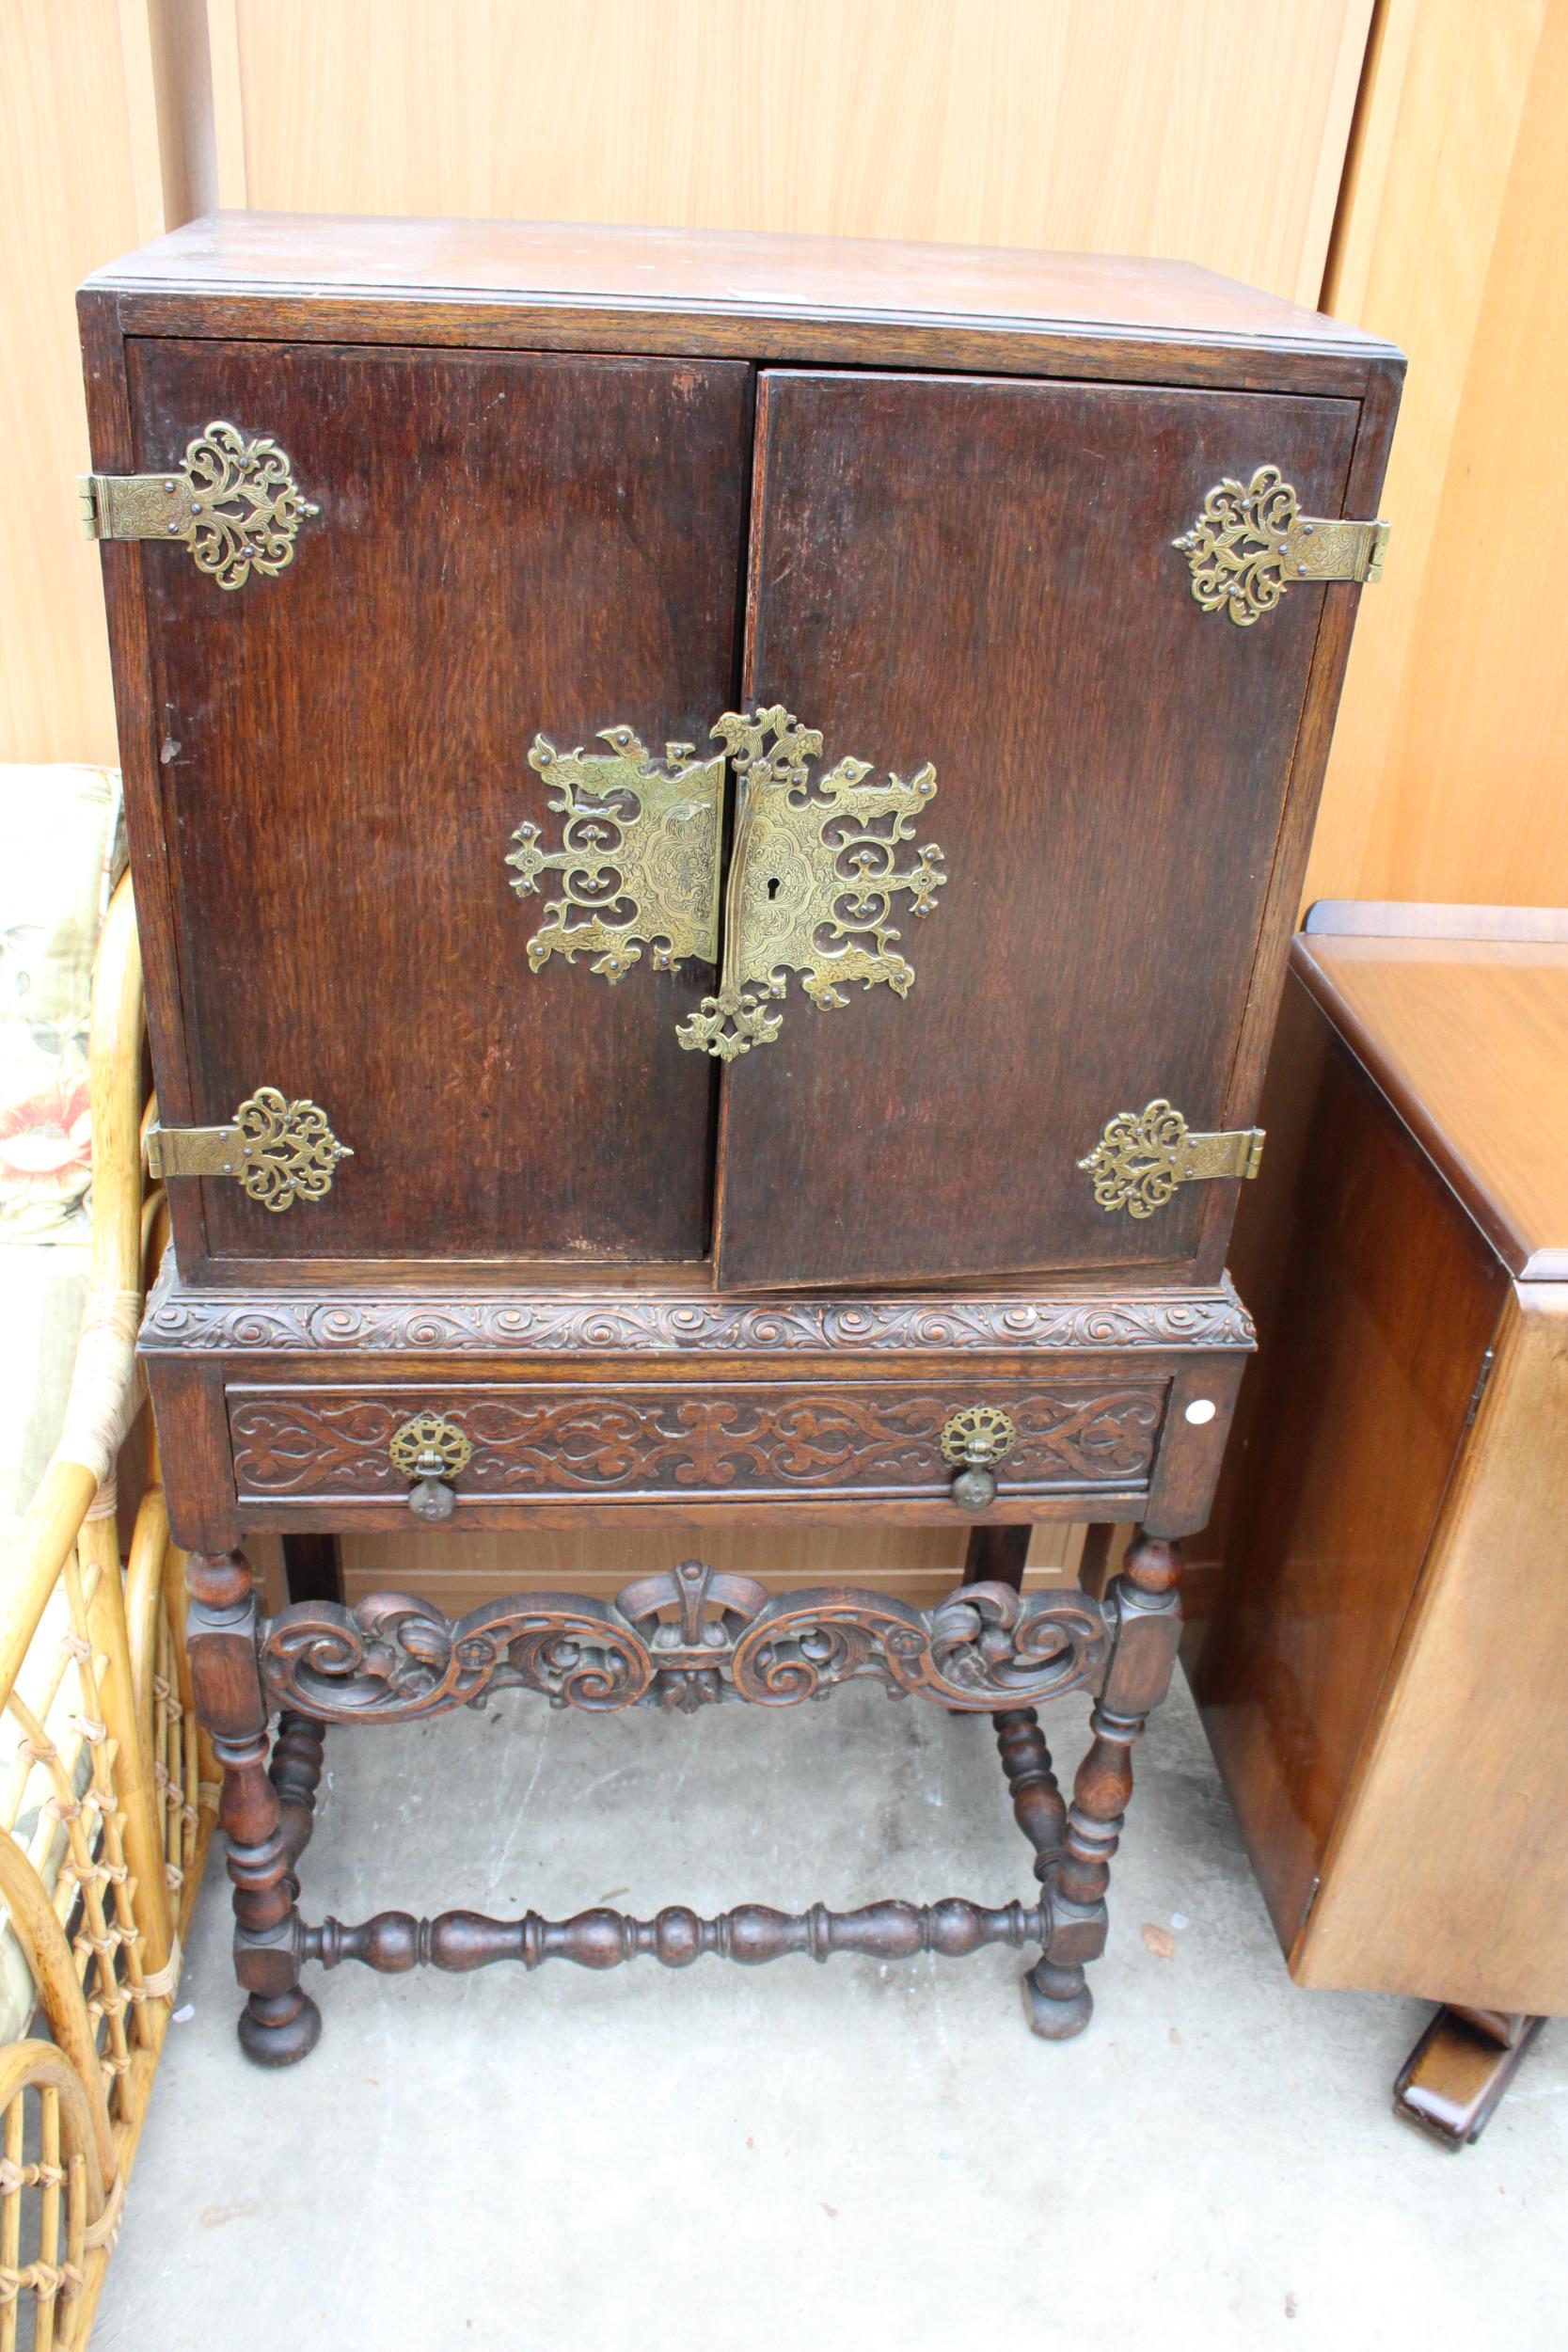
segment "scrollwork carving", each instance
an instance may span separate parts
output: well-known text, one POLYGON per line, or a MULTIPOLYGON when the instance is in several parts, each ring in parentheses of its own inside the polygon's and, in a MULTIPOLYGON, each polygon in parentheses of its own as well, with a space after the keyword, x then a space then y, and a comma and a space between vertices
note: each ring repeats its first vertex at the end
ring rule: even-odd
POLYGON ((437 1297, 285 1292, 186 1292, 166 1260, 142 1330, 144 1350, 331 1354, 346 1351, 463 1358, 491 1354, 779 1354, 816 1356, 1078 1351, 1101 1353, 1193 1347, 1249 1349, 1256 1343, 1253 1324, 1231 1287, 1107 1298, 986 1296, 733 1300, 705 1292, 657 1295, 443 1293, 437 1297))
POLYGON ((409 1720, 437 1714, 480 1700, 494 1686, 525 1687, 584 1711, 607 1711, 636 1704, 646 1694, 655 1671, 646 1646, 611 1605, 585 1597, 540 1594, 487 1604, 454 1621, 416 1596, 390 1592, 370 1597, 351 1610, 329 1602, 307 1602, 286 1609, 267 1629, 261 1646, 262 1675, 277 1706, 295 1706, 321 1721, 409 1720))
POLYGON ((644 1702, 687 1712, 727 1700, 781 1708, 825 1697, 849 1681, 877 1681, 895 1696, 920 1695, 966 1711, 1026 1708, 1097 1678, 1108 1659, 1114 1624, 1101 1603, 1079 1592, 1022 1596, 1003 1582, 967 1585, 929 1613, 863 1589, 828 1588, 772 1596, 752 1581, 689 1563, 625 1587, 612 1604, 566 1594, 529 1594, 487 1603, 455 1622, 410 1594, 382 1593, 349 1608, 319 1600, 289 1607, 263 1631, 261 1675, 273 1706, 298 1708, 319 1721, 416 1720, 482 1701, 493 1690, 519 1687, 582 1712, 617 1711, 644 1702))
MULTIPOLYGON (((542 1389, 437 1397, 428 1405, 470 1445, 463 1489, 469 1495, 869 1493, 945 1494, 950 1482, 941 1440, 955 1402, 949 1391, 880 1388, 859 1394, 847 1385, 807 1391, 736 1387, 708 1393, 585 1395, 542 1389)), ((234 1395, 230 1411, 235 1477, 241 1492, 257 1497, 392 1493, 400 1478, 388 1449, 407 1410, 406 1397, 296 1392, 234 1395)), ((1020 1491, 1055 1486, 1123 1487, 1142 1482, 1152 1457, 1165 1398, 1163 1381, 1117 1388, 1041 1383, 1001 1391, 1018 1432, 1007 1464, 1008 1483, 1020 1491)))

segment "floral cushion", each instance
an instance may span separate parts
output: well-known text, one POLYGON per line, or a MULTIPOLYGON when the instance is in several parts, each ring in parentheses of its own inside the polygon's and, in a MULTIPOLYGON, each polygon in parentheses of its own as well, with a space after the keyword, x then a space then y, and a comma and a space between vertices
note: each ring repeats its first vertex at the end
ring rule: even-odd
POLYGON ((87 1044, 92 967, 101 923, 121 866, 119 782, 117 771, 92 766, 0 767, 0 1293, 6 1307, 6 1347, 0 1358, 0 1534, 8 1534, 32 1498, 56 1441, 67 1399, 88 1272, 90 1150, 87 1044))
MULTIPOLYGON (((8 1537, 33 1497, 58 1437, 69 1391, 90 1266, 90 1132, 87 1046, 92 969, 102 920, 123 863, 119 772, 96 767, 0 767, 0 1293, 6 1310, 6 1347, 0 1355, 0 1542, 8 1537)), ((81 1701, 60 1641, 70 1630, 63 1590, 55 1588, 17 1677, 17 1688, 42 1718, 80 1797, 90 1773, 91 1756, 76 1725, 81 1701)), ((8 1709, 0 1712, 0 1805, 47 1890, 53 1891, 66 1849, 66 1831, 42 1804, 52 1790, 45 1770, 22 1754, 18 1723, 8 1709)), ((0 2044, 25 2034, 38 1998, 21 1948, 8 1927, 0 1932, 0 2044)))
POLYGON ((99 767, 0 767, 0 1246, 84 1236, 90 1169, 87 1038, 92 964, 100 925, 123 860, 119 771, 99 767))

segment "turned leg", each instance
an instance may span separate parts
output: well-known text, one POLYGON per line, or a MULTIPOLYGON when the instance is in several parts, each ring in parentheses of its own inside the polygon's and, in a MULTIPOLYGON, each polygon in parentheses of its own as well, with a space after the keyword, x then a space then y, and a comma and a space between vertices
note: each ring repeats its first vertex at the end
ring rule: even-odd
MULTIPOLYGON (((293 1847, 281 1812, 280 1790, 267 1771, 267 1710, 258 1665, 257 1615, 250 1568, 243 1553, 235 1551, 209 1559, 193 1554, 188 1566, 190 1662, 198 1713, 210 1734, 224 1773, 219 1813, 233 1891, 236 1977, 248 1996, 237 2027, 243 2049, 258 2064, 281 2067, 306 2056, 320 2036, 321 2019, 315 2004, 299 1987, 300 1927, 290 1864, 305 1839, 293 1847)), ((319 1771, 319 1743, 296 1740, 293 1756, 281 1768, 285 1786, 291 1781, 291 1823, 298 1819, 299 1749, 311 1745, 319 1771)))
POLYGON ((285 1581, 290 1603, 324 1599, 341 1605, 345 1598, 339 1537, 332 1534, 310 1533, 284 1534, 282 1544, 285 1581))
POLYGON ((1026 1524, 988 1524, 974 1527, 970 1534, 962 1582, 965 1586, 983 1581, 1000 1581, 1021 1589, 1033 1529, 1026 1524))
POLYGON ((315 1798, 325 1763, 325 1727, 309 1717, 290 1710, 280 1714, 269 1769, 280 1813, 282 1834, 295 1901, 299 1892, 295 1867, 313 1832, 315 1798))
POLYGON ((1102 1952, 1106 1931, 1105 1892, 1132 1784, 1131 1751, 1148 1713, 1167 1691, 1181 1627, 1176 1589, 1180 1568, 1180 1547, 1138 1531, 1105 1597, 1114 1611, 1116 1630, 1112 1654, 1091 1717, 1091 1743, 1076 1776, 1062 1838, 1062 1851, 1050 1875, 1052 1934, 1041 1959, 1022 1979, 1026 2015, 1032 2030, 1044 2039, 1067 2039, 1084 2030, 1092 2013, 1092 1996, 1085 1979, 1085 1965, 1102 1952))
MULTIPOLYGON (((1000 1582, 1021 1592, 1033 1530, 1029 1523, 976 1526, 970 1534, 961 1585, 966 1587, 982 1582, 1000 1582)), ((991 1719, 1000 1735, 1004 1716, 994 1714, 991 1719)), ((950 1715, 961 1715, 968 1710, 948 1708, 950 1715)))
POLYGON ((1068 1811, 1053 1771, 1051 1756, 1033 1708, 998 1713, 991 1718, 1017 1823, 1035 1850, 1035 1876, 1047 1886, 1062 1854, 1068 1811))

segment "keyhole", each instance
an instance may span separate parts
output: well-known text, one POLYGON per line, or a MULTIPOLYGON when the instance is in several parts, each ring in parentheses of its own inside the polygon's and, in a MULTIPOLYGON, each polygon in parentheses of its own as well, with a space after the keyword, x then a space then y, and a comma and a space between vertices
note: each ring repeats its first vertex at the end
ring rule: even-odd
POLYGON ((768 880, 767 887, 767 894, 769 901, 776 899, 781 886, 780 878, 774 877, 768 880))

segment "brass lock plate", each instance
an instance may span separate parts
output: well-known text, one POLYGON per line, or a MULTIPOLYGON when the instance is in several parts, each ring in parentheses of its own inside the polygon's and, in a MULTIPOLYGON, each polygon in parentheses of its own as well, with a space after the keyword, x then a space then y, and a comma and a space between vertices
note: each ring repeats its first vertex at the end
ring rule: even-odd
POLYGON ((528 961, 536 973, 555 954, 570 963, 580 954, 592 956, 592 971, 615 983, 648 951, 654 970, 673 971, 687 958, 717 961, 722 755, 700 761, 689 744, 669 743, 660 766, 628 725, 617 724, 599 731, 607 752, 560 751, 543 734, 535 737, 528 763, 549 786, 548 806, 563 818, 561 850, 546 851, 540 826, 529 820, 516 827, 505 863, 515 870, 513 888, 521 898, 535 896, 545 874, 558 877, 562 895, 544 904, 542 924, 528 942, 528 961))
POLYGON ((905 858, 901 849, 937 791, 935 770, 928 761, 907 782, 895 774, 871 783, 869 763, 847 756, 820 780, 809 774, 824 740, 781 706, 722 716, 715 727, 744 787, 727 893, 724 961, 720 990, 676 1029, 682 1046, 728 1060, 777 1039, 783 1016, 767 1009, 785 996, 789 972, 800 972, 805 992, 819 1009, 843 1009, 849 985, 888 985, 902 998, 914 983, 914 969, 896 946, 902 936, 893 918, 900 899, 916 919, 929 914, 946 880, 941 848, 931 842, 905 858))

